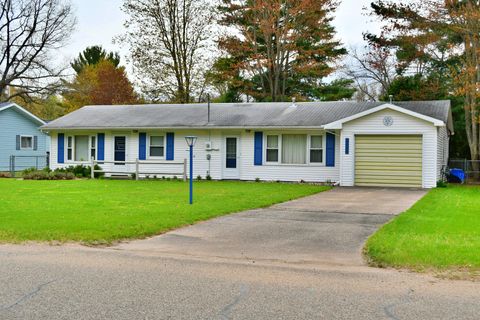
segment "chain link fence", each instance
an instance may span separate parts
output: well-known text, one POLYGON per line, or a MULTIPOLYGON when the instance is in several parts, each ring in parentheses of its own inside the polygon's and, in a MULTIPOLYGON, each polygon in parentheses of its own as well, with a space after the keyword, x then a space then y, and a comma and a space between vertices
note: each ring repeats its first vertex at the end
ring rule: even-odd
POLYGON ((480 160, 455 159, 451 159, 450 161, 449 159, 449 169, 454 169, 454 168, 463 170, 465 172, 466 178, 466 183, 480 184, 480 160))
POLYGON ((49 155, 35 156, 30 156, 24 155, 20 156, 18 155, 11 155, 9 165, 9 171, 12 176, 15 176, 19 172, 26 169, 33 168, 40 170, 49 167, 49 155))

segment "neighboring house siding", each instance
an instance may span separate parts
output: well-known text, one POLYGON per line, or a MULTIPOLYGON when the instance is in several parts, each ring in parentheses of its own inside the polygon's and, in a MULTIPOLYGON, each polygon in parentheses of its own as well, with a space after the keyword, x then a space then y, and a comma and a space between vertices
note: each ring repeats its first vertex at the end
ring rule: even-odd
POLYGON ((355 156, 355 134, 421 134, 423 138, 422 184, 424 188, 431 188, 436 186, 437 176, 437 129, 433 124, 393 110, 384 110, 344 124, 341 135, 342 165, 340 177, 342 186, 353 186, 355 182, 354 172, 355 156), (393 125, 388 127, 383 124, 383 120, 385 116, 391 116, 393 119, 393 125), (345 139, 349 137, 350 151, 348 155, 345 154, 345 139))
POLYGON ((437 142, 438 147, 437 152, 437 180, 440 180, 442 178, 441 175, 442 168, 448 164, 449 150, 449 139, 448 132, 446 127, 439 127, 438 129, 437 142))
MULTIPOLYGON (((10 164, 10 155, 23 156, 45 156, 47 151, 46 147, 47 141, 47 136, 38 130, 40 124, 34 121, 31 121, 30 118, 22 113, 18 112, 13 107, 0 112, 0 171, 8 171, 10 164), (37 136, 37 150, 16 150, 16 136, 18 135, 37 136)), ((15 163, 18 170, 37 165, 34 158, 16 158, 15 163)), ((45 158, 42 158, 38 163, 39 167, 45 166, 45 158)))
MULTIPOLYGON (((240 180, 253 180, 257 178, 268 181, 280 180, 285 181, 306 181, 323 182, 330 181, 335 182, 339 181, 340 166, 339 161, 339 135, 336 136, 335 151, 335 167, 327 167, 323 164, 315 165, 288 165, 282 164, 274 165, 268 164, 254 165, 254 137, 255 131, 263 131, 264 135, 271 131, 258 130, 142 130, 137 132, 127 131, 103 131, 105 135, 105 161, 113 161, 114 135, 127 135, 127 152, 126 157, 127 161, 135 161, 139 156, 139 133, 145 132, 147 136, 147 150, 149 135, 165 135, 169 132, 174 132, 174 162, 182 162, 189 157, 188 148, 185 141, 185 136, 194 135, 198 137, 194 150, 194 178, 200 175, 204 179, 208 173, 214 179, 224 179, 225 155, 225 136, 239 136, 239 160, 237 164, 240 180), (207 141, 211 142, 212 150, 208 151, 205 146, 207 141), (212 157, 207 161, 207 153, 212 157)), ((166 175, 183 170, 183 165, 168 165, 146 164, 141 166, 141 171, 149 171, 152 177, 157 171, 159 176, 166 175)), ((57 164, 57 132, 51 132, 51 156, 53 169, 78 164, 88 165, 89 161, 83 162, 67 161, 66 155, 64 164, 57 164)), ((298 131, 278 130, 274 133, 325 134, 319 131, 298 131)), ((69 135, 94 135, 102 131, 91 131, 79 133, 61 131, 65 133, 65 144, 69 135)), ((135 165, 131 164, 118 169, 131 172, 135 172, 135 165)), ((114 166, 110 164, 103 164, 102 167, 106 170, 113 170, 114 166)), ((168 162, 165 158, 157 160, 168 162)), ((149 160, 147 151, 147 160, 149 160)))

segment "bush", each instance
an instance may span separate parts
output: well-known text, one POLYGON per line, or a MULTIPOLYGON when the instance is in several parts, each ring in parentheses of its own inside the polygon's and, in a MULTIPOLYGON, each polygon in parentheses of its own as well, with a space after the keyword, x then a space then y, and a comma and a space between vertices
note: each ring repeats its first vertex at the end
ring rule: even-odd
MULTIPOLYGON (((75 166, 70 166, 63 168, 58 168, 53 171, 56 172, 67 173, 71 173, 76 177, 81 178, 86 177, 90 177, 91 175, 91 166, 77 165, 75 166)), ((94 177, 97 178, 104 176, 104 172, 95 172, 94 177)), ((97 164, 95 164, 94 169, 97 170, 102 170, 102 168, 97 164)))
POLYGON ((10 178, 12 177, 10 173, 8 172, 0 172, 0 178, 10 178))
POLYGON ((206 177, 206 181, 207 180, 209 181, 213 179, 212 178, 210 175, 207 175, 206 177))
POLYGON ((198 175, 197 177, 197 181, 201 181, 202 179, 201 175, 198 175))
POLYGON ((260 178, 256 177, 258 178, 255 178, 255 182, 260 182, 261 181, 260 178))
POLYGON ((438 180, 440 181, 437 181, 437 188, 446 188, 448 186, 446 182, 442 180, 438 180))
POLYGON ((56 171, 50 172, 46 170, 38 170, 34 171, 30 171, 26 174, 24 174, 23 178, 27 180, 71 180, 75 178, 74 174, 70 172, 62 172, 56 171))
POLYGON ((26 175, 30 173, 38 171, 39 170, 34 167, 32 167, 30 168, 24 169, 22 172, 23 175, 26 175))

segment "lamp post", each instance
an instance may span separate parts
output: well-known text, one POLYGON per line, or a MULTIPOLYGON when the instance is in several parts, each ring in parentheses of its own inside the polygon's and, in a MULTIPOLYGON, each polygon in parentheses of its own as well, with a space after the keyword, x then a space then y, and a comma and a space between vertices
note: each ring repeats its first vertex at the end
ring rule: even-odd
POLYGON ((189 184, 189 204, 193 204, 193 148, 196 142, 197 138, 196 136, 186 136, 185 138, 186 142, 189 147, 190 161, 189 165, 190 169, 190 173, 189 175, 190 179, 189 184))

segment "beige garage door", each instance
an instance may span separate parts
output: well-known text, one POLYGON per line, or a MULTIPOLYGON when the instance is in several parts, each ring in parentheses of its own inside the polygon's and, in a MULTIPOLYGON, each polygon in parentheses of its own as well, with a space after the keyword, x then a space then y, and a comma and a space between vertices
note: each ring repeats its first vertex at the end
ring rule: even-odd
POLYGON ((403 187, 422 187, 422 136, 414 135, 357 135, 355 138, 355 185, 360 186, 380 186, 403 187))

